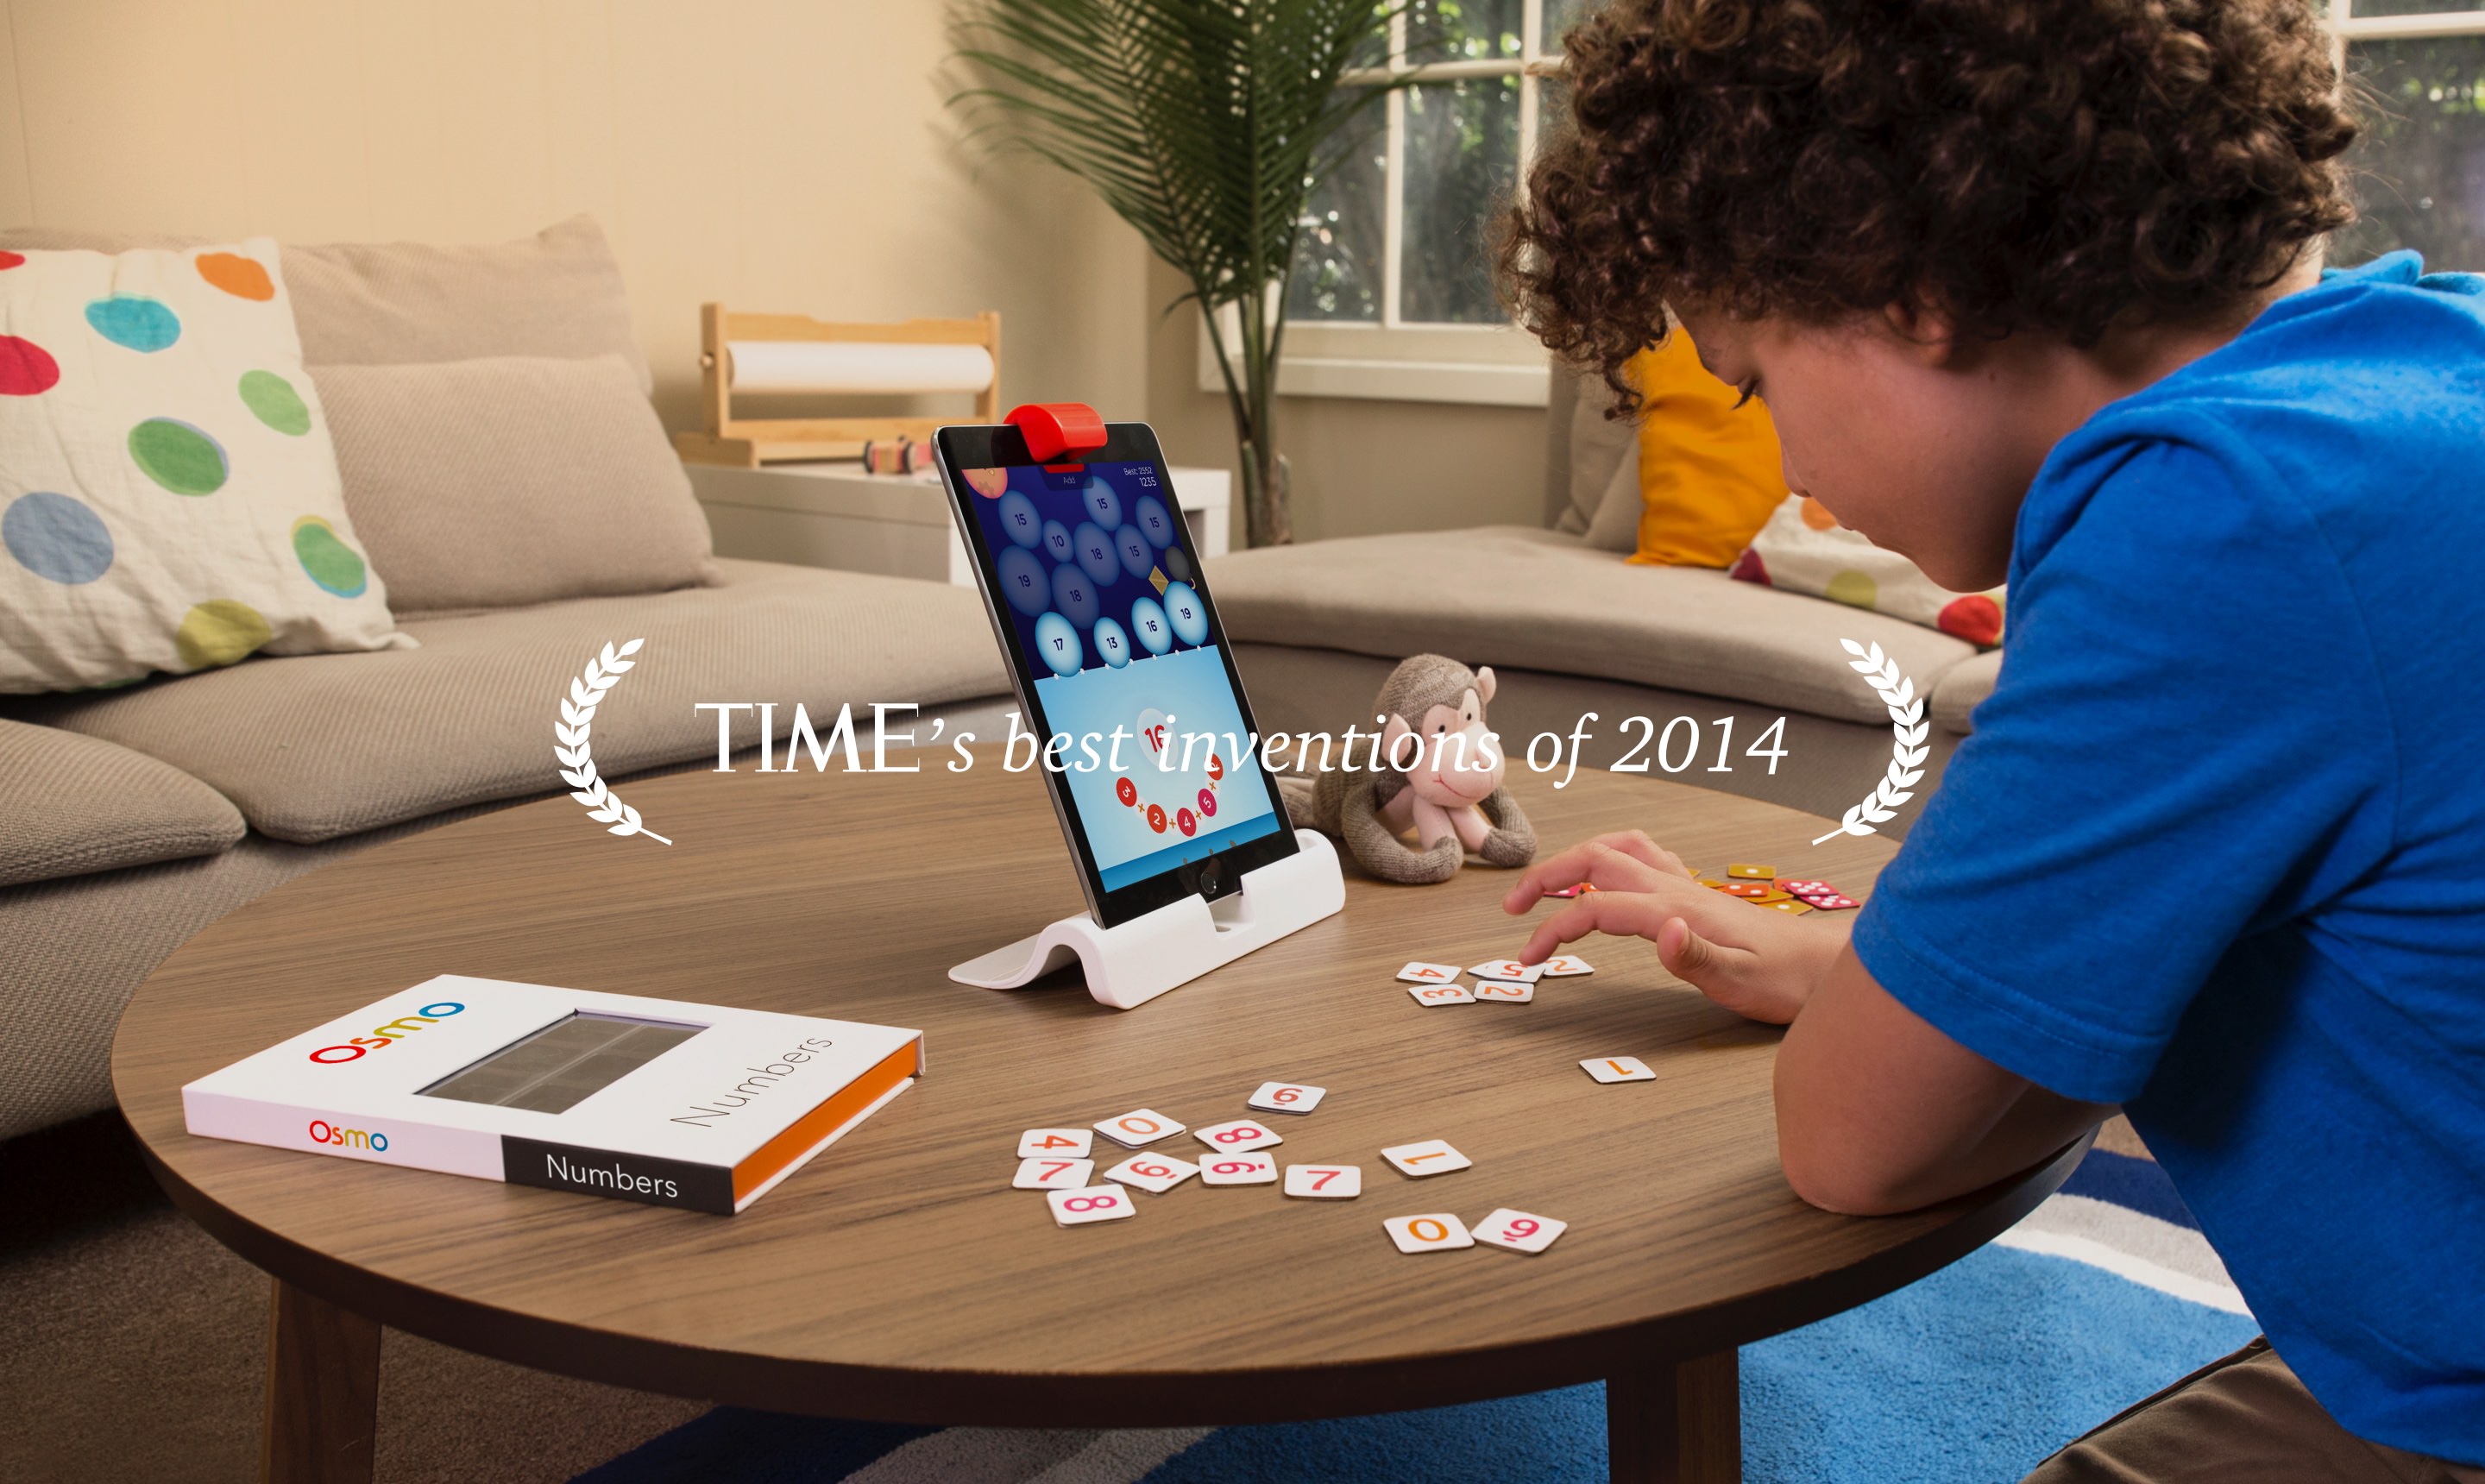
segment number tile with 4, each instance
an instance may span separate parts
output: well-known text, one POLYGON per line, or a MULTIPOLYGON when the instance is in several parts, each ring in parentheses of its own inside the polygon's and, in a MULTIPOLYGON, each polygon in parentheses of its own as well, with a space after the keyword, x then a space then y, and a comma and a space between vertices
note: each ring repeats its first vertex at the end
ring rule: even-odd
POLYGON ((1444 983, 1455 979, 1461 972, 1456 966, 1416 961, 1407 963, 1396 976, 1400 979, 1422 983, 1444 983))
POLYGON ((1024 1131, 1016 1151, 1021 1159, 1040 1157, 1083 1158, 1090 1154, 1091 1136, 1088 1130, 1072 1128, 1036 1128, 1024 1131))

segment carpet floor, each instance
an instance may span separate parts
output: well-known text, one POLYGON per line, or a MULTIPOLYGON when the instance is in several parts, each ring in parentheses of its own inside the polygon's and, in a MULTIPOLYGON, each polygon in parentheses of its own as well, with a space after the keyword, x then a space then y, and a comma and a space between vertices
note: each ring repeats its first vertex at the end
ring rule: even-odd
MULTIPOLYGON (((1753 1484, 1819 1480, 2008 1480, 2075 1433, 2253 1333, 2226 1276, 2136 1140, 2117 1120, 2067 1189, 1994 1246, 1899 1295, 1743 1351, 1747 1473, 1753 1484)), ((763 1414, 565 1380, 391 1332, 384 1342, 376 1475, 382 1484, 486 1480, 499 1484, 848 1481, 852 1484, 1223 1484, 1227 1481, 1488 1477, 1602 1479, 1602 1396, 1594 1387, 1431 1412, 1277 1427, 1107 1431, 900 1428, 763 1414)), ((103 1115, 0 1146, 0 1481, 162 1480, 220 1484, 257 1476, 268 1280, 180 1216, 150 1184, 119 1119, 103 1115)))

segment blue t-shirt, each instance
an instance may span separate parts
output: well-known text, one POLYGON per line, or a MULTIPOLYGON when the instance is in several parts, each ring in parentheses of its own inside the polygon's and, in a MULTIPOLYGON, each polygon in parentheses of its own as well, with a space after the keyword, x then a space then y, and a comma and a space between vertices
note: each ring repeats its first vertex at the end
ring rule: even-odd
POLYGON ((2485 278, 2432 275, 2403 252, 2277 301, 2233 342, 2096 415, 2053 450, 2020 509, 2009 574, 2011 617, 1997 686, 1853 929, 1860 959, 1894 996, 1958 1042, 2038 1085, 2073 1098, 2120 1103, 2194 1212, 2280 1354, 2340 1423, 2365 1439, 2464 1463, 2485 1463, 2485 278))

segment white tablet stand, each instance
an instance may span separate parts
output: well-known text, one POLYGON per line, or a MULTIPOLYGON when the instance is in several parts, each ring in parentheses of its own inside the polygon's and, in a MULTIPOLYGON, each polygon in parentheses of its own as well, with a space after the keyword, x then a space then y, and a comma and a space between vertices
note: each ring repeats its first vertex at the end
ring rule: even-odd
POLYGON ((1242 874, 1241 892, 1212 903, 1192 894, 1111 928, 1100 928, 1086 912, 1055 922, 1039 933, 953 968, 949 976, 957 982, 988 989, 1017 988, 1078 958, 1094 1000, 1119 1009, 1132 1008, 1341 910, 1345 900, 1342 871, 1332 843, 1318 832, 1297 829, 1298 852, 1242 874))

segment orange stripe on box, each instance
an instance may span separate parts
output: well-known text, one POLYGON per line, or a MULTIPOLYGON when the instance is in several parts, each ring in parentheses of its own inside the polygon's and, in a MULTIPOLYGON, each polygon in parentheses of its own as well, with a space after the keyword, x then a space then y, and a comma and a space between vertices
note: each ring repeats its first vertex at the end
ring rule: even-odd
POLYGON ((736 1204, 907 1078, 918 1074, 921 1043, 919 1037, 897 1050, 763 1145, 733 1169, 732 1189, 736 1204))

